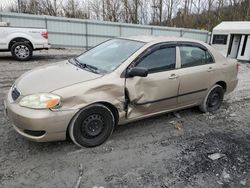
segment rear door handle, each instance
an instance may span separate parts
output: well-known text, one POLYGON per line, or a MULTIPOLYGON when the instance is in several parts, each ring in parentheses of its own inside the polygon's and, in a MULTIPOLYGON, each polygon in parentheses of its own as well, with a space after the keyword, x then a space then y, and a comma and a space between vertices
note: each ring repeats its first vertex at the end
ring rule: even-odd
POLYGON ((179 76, 175 74, 171 74, 169 77, 169 79, 175 79, 179 77, 179 76))
POLYGON ((209 67, 207 71, 208 72, 216 71, 212 68, 214 67, 209 67))

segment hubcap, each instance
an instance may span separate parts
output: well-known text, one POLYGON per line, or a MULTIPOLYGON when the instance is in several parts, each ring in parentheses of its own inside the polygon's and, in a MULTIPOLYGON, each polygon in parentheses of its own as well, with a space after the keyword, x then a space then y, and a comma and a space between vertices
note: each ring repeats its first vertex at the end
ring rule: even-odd
POLYGON ((210 107, 212 107, 217 106, 220 102, 220 96, 218 92, 214 92, 214 94, 213 92, 209 98, 208 105, 210 107))
POLYGON ((16 56, 22 59, 23 59, 29 56, 30 51, 29 51, 28 47, 27 47, 23 45, 19 45, 15 48, 14 52, 15 51, 16 56))
POLYGON ((102 116, 98 114, 93 114, 89 116, 83 121, 81 129, 82 133, 85 133, 86 136, 94 137, 99 135, 102 131, 104 127, 104 120, 102 116))

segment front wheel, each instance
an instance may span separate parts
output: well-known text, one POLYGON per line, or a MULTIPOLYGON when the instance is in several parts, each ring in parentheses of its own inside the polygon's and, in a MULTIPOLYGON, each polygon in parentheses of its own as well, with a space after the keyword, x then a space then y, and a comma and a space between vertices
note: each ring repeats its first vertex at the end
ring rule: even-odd
POLYGON ((22 61, 26 61, 30 59, 31 59, 33 53, 32 48, 28 43, 24 42, 17 42, 13 44, 11 48, 11 52, 12 56, 16 58, 17 60, 22 61))
POLYGON ((96 105, 91 105, 79 111, 73 119, 69 127, 69 135, 73 142, 77 145, 81 147, 83 146, 86 147, 92 147, 97 146, 105 142, 112 133, 114 129, 115 125, 115 119, 113 113, 105 106, 101 104, 94 104, 96 105))
POLYGON ((202 112, 213 112, 219 109, 222 103, 224 96, 224 90, 221 86, 216 84, 216 85, 213 86, 208 93, 203 102, 199 107, 202 112))

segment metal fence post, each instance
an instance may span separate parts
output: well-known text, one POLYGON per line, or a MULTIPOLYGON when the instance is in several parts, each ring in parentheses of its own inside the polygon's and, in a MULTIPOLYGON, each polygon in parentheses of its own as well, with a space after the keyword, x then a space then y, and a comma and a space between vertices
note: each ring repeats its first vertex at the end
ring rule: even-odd
POLYGON ((45 28, 48 29, 47 18, 46 16, 45 19, 45 28))
POLYGON ((183 37, 183 32, 181 28, 180 33, 180 37, 183 37))
POLYGON ((207 35, 207 39, 206 39, 208 44, 212 43, 211 42, 211 36, 212 36, 211 32, 208 32, 207 35))
POLYGON ((88 41, 88 24, 86 19, 85 21, 85 25, 86 33, 85 31, 86 43, 86 48, 88 51, 89 46, 88 41))
POLYGON ((122 35, 122 26, 123 25, 119 24, 119 32, 120 38, 122 35))

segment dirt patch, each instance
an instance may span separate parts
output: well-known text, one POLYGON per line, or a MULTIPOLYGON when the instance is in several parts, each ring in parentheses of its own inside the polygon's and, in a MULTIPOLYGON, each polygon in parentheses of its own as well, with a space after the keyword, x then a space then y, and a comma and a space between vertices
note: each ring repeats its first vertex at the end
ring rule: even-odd
POLYGON ((190 182, 196 175, 201 174, 205 174, 218 177, 218 181, 220 181, 227 184, 231 183, 235 184, 239 184, 239 177, 243 176, 250 172, 250 135, 246 135, 240 136, 233 133, 213 132, 203 136, 195 137, 191 137, 185 140, 186 147, 181 153, 181 161, 179 165, 188 167, 179 171, 179 177, 186 182, 190 182), (220 153, 224 155, 221 158, 216 160, 211 160, 207 156, 214 153, 220 153), (222 177, 223 171, 227 172, 230 176, 227 181, 222 177), (190 160, 192 162, 190 165, 190 160))

